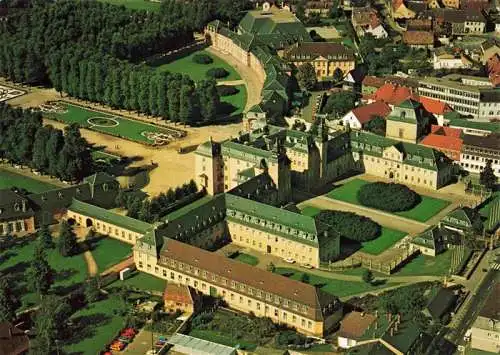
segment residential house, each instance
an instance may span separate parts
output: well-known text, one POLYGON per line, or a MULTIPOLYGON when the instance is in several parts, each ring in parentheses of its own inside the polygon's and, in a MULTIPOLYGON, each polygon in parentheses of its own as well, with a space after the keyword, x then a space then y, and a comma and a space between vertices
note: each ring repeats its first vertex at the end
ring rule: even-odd
POLYGON ((474 230, 474 226, 480 221, 480 217, 472 208, 466 207, 459 207, 452 211, 442 218, 439 224, 440 227, 461 234, 465 234, 474 230))
POLYGON ((433 148, 445 154, 449 158, 458 163, 460 162, 460 156, 462 148, 463 141, 461 137, 461 131, 462 130, 444 126, 432 125, 431 128, 431 133, 422 139, 421 144, 428 147, 433 148))
POLYGON ((375 9, 374 9, 369 6, 368 7, 358 8, 354 8, 352 11, 351 20, 354 28, 357 34, 361 37, 365 35, 365 33, 369 33, 376 38, 387 38, 388 34, 384 28, 375 9))
POLYGON ((486 25, 486 20, 484 16, 480 10, 476 10, 472 9, 468 10, 441 9, 436 10, 439 15, 437 16, 443 16, 445 22, 450 23, 452 28, 452 35, 457 35, 480 34, 484 33, 486 25))
POLYGON ((341 322, 340 329, 338 333, 338 345, 340 348, 347 349, 356 346, 361 341, 366 340, 366 338, 370 338, 369 330, 375 333, 377 326, 377 316, 363 312, 352 311, 343 318, 341 322))
POLYGON ((355 58, 354 51, 339 43, 325 42, 300 42, 292 46, 285 51, 283 58, 290 63, 298 67, 303 64, 308 63, 312 64, 315 69, 318 80, 326 80, 334 78, 338 70, 341 74, 342 78, 350 71, 354 69, 355 65, 355 58))
POLYGON ((498 302, 498 297, 500 294, 500 283, 496 282, 490 291, 485 302, 480 309, 479 314, 472 326, 471 331, 471 348, 493 353, 498 353, 500 350, 500 302, 498 302))
POLYGON ((416 17, 416 13, 408 8, 405 4, 403 0, 392 0, 390 8, 392 17, 396 20, 404 20, 414 18, 416 17))
POLYGON ((432 59, 433 65, 434 70, 445 69, 464 69, 473 67, 473 62, 462 53, 461 50, 455 50, 451 48, 445 47, 439 47, 434 51, 432 59))
POLYGON ((441 287, 437 293, 430 301, 423 312, 431 316, 433 320, 438 322, 442 320, 444 316, 450 312, 454 307, 459 296, 452 290, 448 288, 441 287))
POLYGON ((29 347, 29 339, 27 335, 20 329, 15 326, 9 322, 2 322, 0 325, 0 354, 5 355, 23 355, 28 353, 29 347))
POLYGON ((201 298, 194 289, 189 286, 177 284, 169 281, 166 285, 163 296, 164 306, 165 312, 173 313, 177 311, 180 311, 184 313, 191 314, 195 313, 199 308, 201 304, 201 298))
POLYGON ((496 176, 500 177, 500 133, 494 133, 485 137, 483 136, 465 135, 463 138, 463 146, 460 160, 460 164, 463 169, 472 173, 479 174, 484 168, 488 160, 492 160, 492 168, 496 176))
POLYGON ((404 31, 403 34, 403 42, 407 45, 412 48, 421 49, 430 49, 434 47, 434 33, 427 31, 404 31))
POLYGON ((419 101, 423 106, 426 111, 431 114, 435 117, 437 121, 439 126, 444 126, 445 115, 449 114, 454 111, 449 105, 441 101, 422 96, 423 97, 419 97, 419 101))
POLYGON ((385 103, 381 101, 377 101, 372 103, 354 108, 342 118, 343 125, 346 127, 348 126, 353 129, 363 129, 366 124, 372 120, 377 117, 381 117, 385 119, 391 112, 390 106, 385 103))
POLYGON ((33 233, 35 230, 35 225, 34 212, 30 200, 24 195, 18 192, 9 189, 0 190, 0 236, 18 233, 33 233))
POLYGON ((329 17, 330 11, 333 6, 337 6, 335 2, 332 0, 311 0, 305 2, 305 12, 306 16, 310 16, 310 14, 318 14, 322 17, 329 17))
POLYGON ((428 19, 424 19, 416 18, 414 19, 410 19, 407 21, 407 25, 406 27, 408 31, 431 31, 432 29, 432 20, 428 19))
POLYGON ((446 245, 442 234, 438 226, 432 226, 427 229, 423 232, 411 239, 410 244, 410 250, 419 250, 422 254, 431 256, 435 256, 446 250, 446 245))
POLYGON ((378 101, 382 101, 388 104, 392 107, 408 99, 418 100, 418 95, 416 94, 416 90, 398 84, 386 83, 381 87, 377 90, 373 96, 373 100, 378 101))

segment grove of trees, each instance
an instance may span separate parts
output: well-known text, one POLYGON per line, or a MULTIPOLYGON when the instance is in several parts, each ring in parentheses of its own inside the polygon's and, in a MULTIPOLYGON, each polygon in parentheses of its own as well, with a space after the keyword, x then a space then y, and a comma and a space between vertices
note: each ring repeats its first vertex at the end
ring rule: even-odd
POLYGON ((403 184, 378 182, 363 185, 358 191, 357 198, 362 205, 390 212, 406 211, 416 206, 421 200, 420 195, 403 184))
POLYGON ((297 76, 297 80, 299 84, 302 89, 311 90, 315 87, 317 83, 317 79, 315 70, 312 64, 308 63, 304 63, 298 67, 297 76))
POLYGON ((328 210, 324 210, 315 216, 315 219, 320 222, 329 226, 344 238, 360 242, 368 241, 377 238, 381 232, 381 226, 369 218, 364 216, 361 216, 351 212, 328 210))
POLYGON ((340 118, 348 112, 355 107, 356 100, 356 96, 353 92, 345 91, 340 91, 342 92, 333 93, 329 96, 323 108, 323 113, 326 113, 332 115, 336 118, 340 118))
POLYGON ((32 168, 67 181, 79 181, 92 172, 92 159, 88 142, 81 135, 77 124, 68 125, 63 132, 51 126, 43 126, 40 112, 11 107, 4 103, 0 103, 0 158, 6 159, 12 163, 28 166, 32 168))
MULTIPOLYGON (((95 1, 79 1, 65 0, 57 2, 47 0, 35 2, 27 9, 10 9, 6 25, 0 26, 0 75, 19 83, 52 85, 58 92, 65 92, 74 97, 104 104, 186 123, 214 120, 219 98, 213 79, 195 84, 188 76, 158 72, 142 63, 146 57, 181 47, 193 41, 193 31, 202 29, 207 22, 217 15, 227 19, 235 19, 234 8, 217 10, 227 1, 186 3, 172 0, 163 2, 159 14, 132 10, 95 1)), ((247 1, 238 0, 230 3, 245 8, 247 1)))

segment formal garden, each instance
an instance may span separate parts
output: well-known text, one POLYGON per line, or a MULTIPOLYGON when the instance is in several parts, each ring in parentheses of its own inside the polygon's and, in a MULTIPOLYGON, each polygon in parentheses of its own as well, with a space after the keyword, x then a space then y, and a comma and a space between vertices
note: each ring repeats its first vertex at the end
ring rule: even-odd
POLYGON ((58 188, 58 187, 49 183, 45 182, 23 175, 11 172, 0 168, 0 189, 9 189, 14 187, 25 190, 30 193, 39 193, 50 190, 58 188))
POLYGON ((144 144, 153 145, 160 145, 167 144, 175 138, 179 138, 183 135, 183 131, 164 128, 143 122, 109 114, 80 106, 67 103, 58 103, 63 109, 58 111, 52 110, 47 110, 44 114, 47 118, 69 124, 76 123, 83 127, 103 133, 144 144))
MULTIPOLYGON (((451 203, 445 200, 435 198, 424 195, 412 194, 410 189, 405 189, 401 188, 398 201, 391 192, 395 190, 390 184, 385 184, 385 188, 378 185, 374 185, 366 180, 358 179, 353 179, 331 190, 327 195, 330 198, 357 205, 363 205, 370 204, 367 207, 381 209, 399 216, 418 221, 425 222, 434 216, 451 203), (379 197, 377 198, 368 198, 363 203, 360 198, 359 192, 364 190, 371 197, 379 197), (409 209, 400 211, 393 210, 401 204, 400 208, 404 207, 409 209), (367 192, 366 188, 367 184, 374 187, 367 192), (384 201, 386 205, 380 204, 376 205, 377 201, 384 201), (386 210, 394 208, 391 212, 386 210), (391 203, 391 207, 386 204, 391 203)), ((404 186, 399 184, 393 184, 391 185, 404 186)))
POLYGON ((214 54, 204 50, 200 50, 167 63, 155 67, 155 70, 162 72, 167 72, 184 74, 189 76, 196 82, 211 78, 223 81, 229 81, 240 80, 241 78, 236 70, 226 62, 214 54), (218 76, 214 71, 214 70, 219 68, 224 70, 226 74, 218 76), (197 60, 203 56, 212 59, 210 60, 197 60))
POLYGON ((381 226, 367 217, 361 216, 348 212, 324 210, 324 211, 312 206, 304 206, 301 213, 315 218, 321 222, 329 225, 337 232, 341 234, 341 254, 346 255, 351 254, 356 251, 359 251, 374 255, 380 254, 391 247, 407 235, 405 232, 381 226))

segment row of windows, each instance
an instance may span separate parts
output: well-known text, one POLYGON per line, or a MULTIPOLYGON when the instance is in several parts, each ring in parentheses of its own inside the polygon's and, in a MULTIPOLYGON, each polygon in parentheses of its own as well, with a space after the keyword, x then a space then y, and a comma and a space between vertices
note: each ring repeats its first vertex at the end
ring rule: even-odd
POLYGON ((9 233, 24 231, 25 230, 25 226, 23 221, 15 221, 17 222, 0 223, 0 235, 6 234, 9 233))
MULTIPOLYGON (((274 250, 273 254, 282 256, 283 257, 294 257, 296 261, 297 260, 299 259, 299 254, 297 253, 293 254, 290 250, 280 249, 276 247, 275 246, 273 250, 272 247, 268 245, 267 247, 268 253, 270 253, 274 250)), ((233 240, 238 241, 254 248, 256 248, 257 244, 255 240, 251 240, 248 238, 244 238, 243 236, 239 236, 239 240, 237 235, 235 235, 233 240)), ((307 258, 302 254, 301 253, 300 258, 303 262, 307 258)), ((258 244, 258 248, 262 250, 262 244, 260 241, 258 244)), ((312 262, 312 258, 310 256, 307 260, 308 260, 310 264, 312 262)), ((311 252, 312 248, 309 248, 309 252, 311 252)), ((304 249, 304 246, 301 247, 304 249)))

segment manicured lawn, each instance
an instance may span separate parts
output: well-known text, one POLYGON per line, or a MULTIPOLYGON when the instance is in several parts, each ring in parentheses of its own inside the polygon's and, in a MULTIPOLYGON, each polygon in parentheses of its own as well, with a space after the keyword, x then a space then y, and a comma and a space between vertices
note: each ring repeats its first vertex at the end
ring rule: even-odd
POLYGON ((125 318, 115 314, 115 310, 120 306, 120 302, 117 297, 110 296, 109 298, 87 306, 73 314, 71 318, 76 327, 78 327, 78 331, 73 333, 73 337, 63 347, 65 353, 72 354, 98 354, 105 349, 108 344, 112 341, 117 334, 125 326, 125 318))
POLYGON ((243 253, 238 253, 232 258, 235 260, 254 266, 258 264, 259 263, 259 259, 256 257, 255 256, 243 253))
POLYGON ((99 268, 99 271, 102 272, 107 269, 123 260, 128 256, 132 254, 132 246, 112 238, 108 237, 104 237, 93 244, 92 254, 99 268))
POLYGON ((223 68, 229 72, 228 76, 217 81, 239 80, 241 78, 234 68, 226 62, 217 56, 205 50, 201 50, 166 64, 161 65, 156 67, 156 70, 161 71, 166 71, 174 73, 179 73, 188 75, 195 81, 207 79, 206 72, 212 68, 223 68), (200 64, 193 62, 193 56, 197 54, 205 54, 210 56, 214 61, 210 64, 200 64))
POLYGON ((233 116, 236 115, 241 114, 244 110, 247 100, 247 93, 245 85, 234 86, 240 91, 237 94, 228 96, 221 96, 220 101, 221 99, 221 111, 220 115, 224 115, 225 116, 229 114, 233 116))
POLYGON ((38 193, 58 188, 57 186, 44 182, 22 175, 10 172, 6 170, 0 169, 0 189, 6 189, 10 188, 15 187, 26 190, 31 193, 38 193))
MULTIPOLYGON (((339 280, 322 277, 313 274, 309 274, 309 284, 317 285, 324 291, 338 297, 344 297, 387 287, 384 283, 374 286, 361 281, 360 282, 339 280)), ((275 268, 275 273, 287 276, 295 280, 300 280, 303 274, 308 274, 291 268, 280 268, 275 268)), ((390 286, 396 285, 395 283, 391 283, 390 286)))
POLYGON ((165 288, 166 284, 166 280, 161 279, 153 276, 147 273, 135 272, 131 277, 123 281, 118 280, 111 284, 110 287, 126 286, 140 290, 153 291, 163 292, 165 288))
MULTIPOLYGON (((0 253, 0 272, 10 276, 14 284, 14 294, 21 295, 22 308, 26 308, 37 304, 39 300, 35 294, 28 291, 24 273, 29 266, 30 260, 32 260, 36 241, 31 241, 20 245, 11 247, 7 250, 0 253)), ((86 279, 87 275, 87 266, 82 255, 78 255, 66 258, 61 256, 55 248, 48 251, 48 261, 50 265, 55 271, 55 282, 50 291, 59 295, 65 295, 76 287, 86 279)))
POLYGON ((64 113, 46 113, 46 118, 53 119, 66 123, 77 123, 82 127, 91 129, 100 132, 142 143, 154 144, 154 140, 148 138, 143 135, 144 132, 161 133, 168 133, 168 131, 157 126, 134 120, 127 119, 123 117, 115 116, 101 112, 87 109, 77 106, 65 103, 60 103, 68 110, 64 113), (97 125, 89 123, 88 119, 94 119, 96 118, 107 120, 110 123, 103 125, 97 125))
MULTIPOLYGON (((384 227, 382 227, 382 231, 381 235, 377 238, 373 240, 367 242, 363 242, 360 251, 362 251, 370 254, 377 255, 381 253, 387 249, 406 236, 405 232, 400 231, 384 227)), ((302 209, 301 213, 308 216, 313 217, 320 213, 321 209, 311 206, 306 206, 302 209)))
POLYGON ((442 253, 435 257, 423 255, 418 255, 411 261, 407 264, 399 271, 394 275, 399 276, 407 276, 428 275, 432 275, 439 276, 448 274, 451 262, 452 251, 449 250, 442 253))
POLYGON ((159 2, 155 2, 143 0, 99 0, 99 1, 115 5, 122 5, 130 9, 135 10, 141 10, 158 11, 160 8, 161 3, 159 2))
MULTIPOLYGON (((420 195, 422 200, 419 204, 410 210, 401 212, 393 213, 395 214, 410 219, 422 222, 424 222, 431 218, 451 203, 448 201, 439 199, 423 195, 420 195)), ((342 201, 358 205, 361 205, 357 198, 357 193, 361 186, 371 183, 367 181, 359 179, 354 179, 336 188, 327 194, 328 197, 342 201)))
POLYGON ((214 331, 198 329, 194 329, 189 333, 189 337, 190 336, 202 339, 216 343, 228 346, 234 347, 239 344, 241 349, 252 351, 256 349, 257 345, 252 343, 247 342, 234 339, 229 336, 214 331))
POLYGON ((408 234, 404 232, 384 227, 382 227, 382 231, 381 235, 377 238, 373 240, 367 242, 363 242, 360 251, 375 255, 377 255, 389 248, 408 234))

